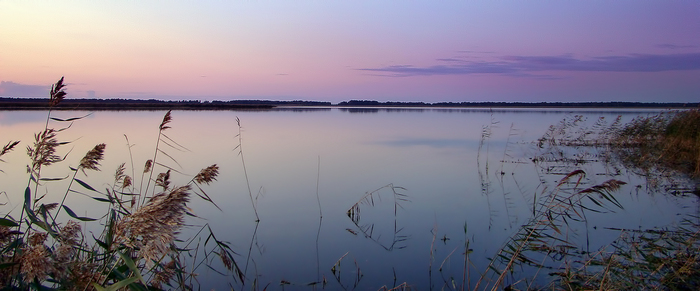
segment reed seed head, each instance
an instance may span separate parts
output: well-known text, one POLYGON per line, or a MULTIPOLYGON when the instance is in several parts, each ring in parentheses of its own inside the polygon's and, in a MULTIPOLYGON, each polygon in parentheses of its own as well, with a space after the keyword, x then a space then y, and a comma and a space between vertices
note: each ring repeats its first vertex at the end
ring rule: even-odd
POLYGON ((52 264, 49 253, 44 245, 40 244, 41 245, 34 245, 23 247, 23 254, 20 260, 21 262, 21 267, 20 271, 24 276, 23 280, 28 283, 34 282, 36 280, 40 281, 44 280, 51 271, 53 271, 52 264))
POLYGON ((9 141, 8 144, 4 146, 0 152, 0 156, 4 155, 14 149, 15 146, 21 142, 19 141, 9 141))
POLYGON ((233 270, 233 266, 231 258, 229 258, 229 257, 225 250, 221 249, 221 250, 218 254, 222 262, 222 263, 227 270, 231 271, 233 270))
POLYGON ((168 189, 170 182, 169 180, 170 176, 170 171, 169 169, 166 173, 162 173, 158 174, 156 181, 156 185, 162 187, 164 191, 168 189))
POLYGON ((37 232, 29 236, 27 245, 22 248, 22 255, 20 259, 21 266, 20 271, 24 276, 24 280, 27 284, 36 280, 42 281, 53 269, 50 254, 44 244, 47 237, 47 233, 37 232))
POLYGON ((143 173, 149 173, 147 172, 151 171, 152 165, 153 165, 153 161, 149 159, 150 160, 147 160, 144 166, 144 170, 143 173))
POLYGON ((159 127, 160 131, 170 128, 170 127, 166 125, 172 120, 171 113, 170 109, 165 115, 159 127))
POLYGON ((121 189, 127 188, 128 187, 132 185, 132 181, 131 177, 125 174, 124 175, 125 169, 125 163, 122 163, 117 169, 115 173, 115 183, 114 181, 115 186, 121 184, 121 189))
POLYGON ((126 188, 132 185, 132 179, 131 177, 127 175, 128 176, 124 176, 124 178, 122 182, 122 189, 126 188))
POLYGON ((125 173, 125 163, 121 163, 123 164, 120 164, 115 172, 115 184, 120 183, 118 182, 122 181, 125 176, 124 171, 125 173))
POLYGON ((92 149, 81 159, 80 167, 84 174, 86 169, 91 170, 100 171, 99 167, 99 161, 103 159, 104 150, 106 146, 104 143, 97 145, 92 149))
POLYGON ((43 245, 47 237, 47 233, 39 232, 33 234, 29 237, 29 241, 28 241, 30 246, 34 246, 43 245))
POLYGON ((160 270, 156 271, 152 281, 151 282, 152 286, 158 289, 162 289, 162 284, 168 284, 171 279, 175 274, 176 270, 176 266, 175 261, 170 261, 162 266, 160 270))
POLYGON ((183 186, 174 189, 167 193, 161 193, 153 197, 142 207, 135 212, 126 216, 118 222, 115 228, 116 230, 115 240, 125 246, 139 250, 139 256, 146 259, 147 265, 159 260, 168 252, 178 230, 184 223, 184 219, 187 209, 186 203, 189 202, 190 186, 183 186))
POLYGON ((215 181, 218 174, 219 167, 215 164, 203 169, 196 175, 194 179, 197 183, 201 184, 203 183, 208 184, 212 182, 213 181, 215 181))
POLYGON ((35 135, 35 139, 33 147, 31 146, 27 146, 27 153, 32 161, 31 167, 28 167, 28 172, 32 172, 38 176, 42 166, 48 166, 54 163, 62 161, 62 158, 56 154, 56 149, 60 144, 56 139, 56 131, 52 129, 45 129, 45 130, 35 135))
POLYGON ((57 105, 65 98, 66 94, 64 90, 65 84, 63 84, 64 78, 65 77, 61 77, 61 78, 56 84, 52 85, 52 87, 50 93, 50 100, 49 104, 51 108, 57 105))
POLYGON ((12 239, 14 235, 20 234, 22 233, 18 231, 14 228, 7 226, 2 225, 1 227, 0 225, 0 246, 5 247, 7 242, 8 242, 12 239))
POLYGON ((60 238, 63 243, 73 245, 77 244, 78 240, 79 234, 81 234, 81 228, 80 224, 72 220, 71 220, 66 223, 66 225, 61 228, 60 234, 60 238))

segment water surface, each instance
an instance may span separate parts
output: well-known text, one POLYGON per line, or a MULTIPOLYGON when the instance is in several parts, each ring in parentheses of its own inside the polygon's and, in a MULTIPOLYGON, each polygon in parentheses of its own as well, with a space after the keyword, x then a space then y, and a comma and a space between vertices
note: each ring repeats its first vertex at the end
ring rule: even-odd
MULTIPOLYGON (((174 111, 166 134, 178 145, 161 147, 172 159, 161 154, 158 161, 179 171, 172 176, 174 186, 186 184, 199 170, 215 163, 220 166, 219 180, 203 189, 222 210, 195 198, 189 206, 197 216, 182 233, 188 235, 208 223, 221 240, 228 241, 238 254, 237 261, 246 274, 246 289, 255 283, 270 290, 321 289, 324 279, 328 290, 376 290, 385 285, 390 288, 404 282, 420 290, 451 288, 463 284, 465 242, 473 251, 469 254, 471 286, 509 237, 532 216, 533 201, 556 185, 564 173, 577 169, 586 171, 585 185, 593 186, 612 178, 628 183, 614 194, 625 209, 610 208, 616 213, 590 213, 587 224, 572 224, 569 235, 588 251, 607 245, 621 234, 608 228, 639 229, 673 226, 685 215, 699 212, 694 198, 673 197, 649 188, 646 181, 616 166, 595 162, 576 164, 534 163, 531 159, 544 154, 535 142, 552 126, 581 114, 582 124, 590 129, 601 116, 610 124, 620 115, 623 122, 659 111, 643 110, 509 109, 505 110, 413 108, 281 108, 267 111, 174 111), (360 205, 360 217, 349 217, 346 212, 365 197, 373 198, 360 205), (259 224, 252 207, 248 186, 256 200, 259 224)), ((88 150, 98 143, 108 144, 100 171, 78 176, 99 189, 110 188, 116 168, 126 162, 127 172, 140 184, 144 161, 153 158, 159 126, 166 111, 62 111, 50 113, 59 119, 88 115, 59 134, 61 140, 73 141, 59 152, 67 161, 42 170, 44 177, 64 177, 88 150)), ((27 182, 26 166, 29 161, 22 146, 0 163, 4 213, 18 211, 27 182)), ((30 145, 34 134, 45 127, 46 111, 0 111, 0 131, 4 140, 22 140, 21 146, 30 145)), ((203 267, 197 270, 202 289, 228 290, 229 282, 238 289, 242 284, 203 267)), ((101 217, 106 209, 101 204, 78 193, 70 193, 67 204, 89 217, 101 217)), ((38 191, 48 201, 60 200, 66 190, 67 181, 47 183, 38 191)), ((600 149, 582 148, 573 154, 595 161, 600 149)), ((51 121, 50 127, 62 128, 69 123, 51 121)))

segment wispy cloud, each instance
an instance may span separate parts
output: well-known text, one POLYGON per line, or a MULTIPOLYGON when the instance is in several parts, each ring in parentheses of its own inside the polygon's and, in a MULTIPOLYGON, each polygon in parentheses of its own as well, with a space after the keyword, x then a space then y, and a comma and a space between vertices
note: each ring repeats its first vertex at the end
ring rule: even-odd
POLYGON ((49 92, 50 86, 42 85, 29 85, 17 83, 10 81, 0 81, 0 96, 5 97, 47 97, 49 92))
POLYGON ((659 44, 655 46, 659 48, 670 49, 691 49, 698 48, 698 46, 694 45, 685 45, 667 44, 659 44))
POLYGON ((700 70, 700 53, 688 53, 686 54, 632 54, 628 55, 596 57, 587 59, 577 58, 571 55, 549 56, 505 56, 495 61, 471 61, 454 58, 437 59, 438 64, 430 66, 397 65, 375 68, 363 68, 358 70, 380 73, 385 76, 405 77, 410 76, 453 75, 486 74, 497 74, 511 76, 545 78, 552 78, 552 76, 545 76, 533 73, 549 71, 622 72, 654 72, 692 70, 700 70))

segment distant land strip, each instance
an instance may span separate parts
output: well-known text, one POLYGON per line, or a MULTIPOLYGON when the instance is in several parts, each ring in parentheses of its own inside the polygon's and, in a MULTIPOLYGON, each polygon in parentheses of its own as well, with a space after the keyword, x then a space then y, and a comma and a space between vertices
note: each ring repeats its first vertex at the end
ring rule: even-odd
MULTIPOLYGON (((685 103, 675 102, 438 102, 434 103, 422 102, 384 102, 369 100, 355 100, 345 101, 335 104, 330 102, 297 100, 291 101, 248 100, 212 101, 188 100, 171 101, 151 99, 146 100, 134 99, 64 99, 60 104, 52 109, 65 110, 159 110, 168 109, 191 110, 262 110, 271 109, 278 106, 368 107, 424 107, 487 108, 632 108, 700 108, 700 102, 685 103)), ((44 110, 49 108, 48 98, 22 98, 0 97, 0 110, 44 110)))

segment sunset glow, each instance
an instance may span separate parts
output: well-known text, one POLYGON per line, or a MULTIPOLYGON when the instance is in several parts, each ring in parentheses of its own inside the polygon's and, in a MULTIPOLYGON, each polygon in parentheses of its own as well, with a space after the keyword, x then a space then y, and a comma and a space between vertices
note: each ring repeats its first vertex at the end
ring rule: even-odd
POLYGON ((0 97, 45 97, 49 85, 65 75, 70 98, 136 98, 220 100, 245 99, 343 101, 353 99, 372 99, 382 101, 584 101, 697 102, 700 98, 700 1, 609 1, 587 2, 515 1, 484 2, 480 1, 262 1, 168 1, 2 1, 0 5, 0 97))

